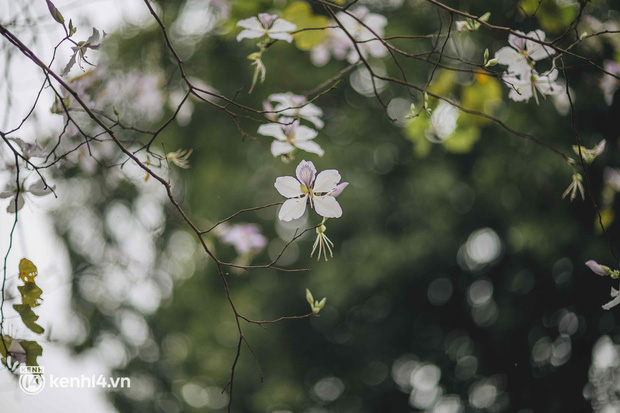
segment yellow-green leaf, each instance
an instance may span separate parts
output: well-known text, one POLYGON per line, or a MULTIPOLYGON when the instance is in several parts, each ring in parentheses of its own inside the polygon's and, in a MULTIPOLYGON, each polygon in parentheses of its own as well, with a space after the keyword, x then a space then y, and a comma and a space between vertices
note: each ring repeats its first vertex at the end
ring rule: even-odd
POLYGON ((44 331, 43 327, 35 323, 39 317, 33 311, 31 307, 27 304, 14 304, 13 307, 19 314, 24 324, 32 331, 37 334, 42 334, 44 331))
POLYGON ((21 346, 25 349, 26 353, 26 365, 31 366, 38 366, 37 357, 41 356, 43 351, 42 347, 35 341, 24 341, 26 340, 20 342, 21 346))
POLYGON ((38 275, 38 271, 36 266, 29 260, 24 258, 20 261, 19 268, 19 277, 22 281, 27 282, 34 282, 34 278, 38 275))
POLYGON ((33 282, 27 282, 22 286, 17 286, 20 292, 22 297, 22 304, 26 304, 32 307, 36 307, 40 305, 42 290, 33 282))
MULTIPOLYGON (((322 28, 328 26, 329 20, 324 16, 314 15, 310 5, 305 2, 295 2, 285 9, 282 18, 296 25, 297 30, 311 28, 322 28)), ((325 38, 327 29, 322 30, 309 30, 294 34, 295 45, 301 50, 305 51, 309 50, 323 42, 325 38)))

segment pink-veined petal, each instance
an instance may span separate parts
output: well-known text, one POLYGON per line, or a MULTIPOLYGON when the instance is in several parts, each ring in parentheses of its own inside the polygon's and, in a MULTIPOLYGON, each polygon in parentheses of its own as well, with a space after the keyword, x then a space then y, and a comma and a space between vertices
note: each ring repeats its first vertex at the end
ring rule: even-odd
POLYGON ((330 195, 336 198, 337 197, 342 193, 342 192, 349 184, 348 182, 344 182, 339 184, 335 187, 335 189, 328 195, 330 195))
POLYGON ((281 141, 286 141, 286 137, 282 129, 282 125, 275 123, 266 124, 260 125, 257 131, 260 135, 267 136, 273 137, 281 141))
POLYGON ((304 184, 307 188, 311 188, 315 178, 316 174, 316 169, 313 163, 309 161, 302 160, 299 164, 296 169, 296 176, 300 183, 304 184))
POLYGON ((315 184, 312 190, 316 193, 327 193, 332 191, 341 180, 341 176, 337 170, 331 169, 333 170, 325 170, 319 173, 316 178, 315 184))
MULTIPOLYGON (((294 150, 294 146, 287 142, 273 141, 271 145, 271 152, 274 157, 276 157, 290 152, 294 150)), ((296 180, 298 186, 299 186, 299 182, 296 180)), ((293 179, 295 178, 290 177, 293 179)))
POLYGON ((278 216, 279 219, 286 222, 299 218, 304 214, 306 207, 307 195, 306 197, 289 199, 285 201, 280 210, 278 216))
POLYGON ((316 143, 312 141, 303 141, 301 142, 295 142, 294 145, 296 147, 307 152, 316 154, 322 157, 324 153, 323 149, 316 143))
POLYGON ((283 196, 287 198, 291 198, 303 195, 303 192, 301 188, 301 184, 298 180, 293 177, 289 176, 277 177, 274 185, 277 191, 283 196))
POLYGON ((341 217, 343 212, 341 207, 337 201, 333 196, 329 195, 323 196, 313 196, 313 205, 316 212, 320 215, 327 218, 337 218, 341 217))
POLYGON ((594 260, 590 260, 585 263, 595 274, 599 275, 604 276, 608 275, 608 271, 595 261, 594 260))

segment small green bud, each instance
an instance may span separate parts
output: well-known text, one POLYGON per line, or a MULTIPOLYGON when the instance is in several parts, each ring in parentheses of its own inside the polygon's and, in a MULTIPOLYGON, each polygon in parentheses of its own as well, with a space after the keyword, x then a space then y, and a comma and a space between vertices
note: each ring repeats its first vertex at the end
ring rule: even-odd
POLYGON ((489 52, 488 47, 486 50, 485 48, 484 55, 484 59, 485 67, 487 63, 489 58, 489 52))
POLYGON ((306 298, 311 307, 313 307, 314 300, 312 295, 309 289, 306 289, 306 298))
POLYGON ((498 59, 496 58, 494 58, 485 63, 485 67, 491 67, 497 65, 498 61, 498 59))
POLYGON ((478 19, 480 20, 478 21, 487 22, 491 14, 492 13, 488 12, 484 14, 478 19))

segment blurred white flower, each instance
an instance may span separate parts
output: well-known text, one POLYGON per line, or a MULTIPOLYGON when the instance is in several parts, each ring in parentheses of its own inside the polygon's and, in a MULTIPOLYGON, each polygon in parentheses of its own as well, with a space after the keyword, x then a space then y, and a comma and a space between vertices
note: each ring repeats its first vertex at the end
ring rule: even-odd
POLYGON ((26 187, 23 184, 19 189, 14 181, 6 185, 4 189, 0 194, 1 199, 12 198, 7 208, 7 212, 14 213, 22 209, 25 203, 25 197, 27 193, 38 197, 48 195, 56 188, 47 186, 40 180, 26 187))
POLYGON ((430 138, 433 141, 437 140, 443 141, 452 135, 456 129, 459 112, 458 108, 444 101, 441 101, 432 113, 430 121, 430 129, 426 132, 431 134, 430 138))
POLYGON ((296 25, 278 17, 279 16, 266 13, 260 13, 258 17, 253 17, 239 21, 236 25, 245 29, 238 34, 237 41, 240 41, 245 38, 253 39, 265 36, 275 40, 283 40, 290 43, 293 39, 292 35, 287 33, 296 30, 297 26, 296 25))
POLYGON ((219 226, 219 235, 222 242, 233 246, 239 255, 243 255, 248 253, 257 254, 263 250, 267 244, 267 239, 262 235, 258 226, 253 224, 238 224, 229 226, 225 223, 219 226))
POLYGON ((602 309, 608 310, 617 305, 620 304, 620 290, 616 290, 612 286, 610 294, 613 299, 609 302, 601 307, 604 308, 602 309))
POLYGON ((291 118, 283 117, 279 119, 279 123, 262 124, 258 129, 259 134, 277 139, 271 143, 271 151, 274 157, 290 153, 296 148, 323 156, 324 152, 319 145, 312 141, 317 135, 317 131, 305 126, 299 124, 299 120, 295 120, 291 118))
POLYGON ((275 102, 277 104, 271 109, 277 113, 275 115, 290 117, 301 118, 306 120, 314 124, 316 128, 320 129, 325 125, 321 119, 323 113, 321 109, 312 103, 309 103, 305 97, 300 95, 296 95, 290 92, 285 93, 279 93, 270 95, 267 99, 271 102, 275 102))
MULTIPOLYGON (((509 73, 514 74, 518 74, 526 78, 535 62, 555 54, 555 50, 547 46, 542 45, 532 40, 526 39, 510 34, 508 37, 508 41, 511 47, 506 46, 496 52, 495 57, 499 64, 506 65, 509 73)), ((542 30, 537 30, 527 33, 527 37, 544 41, 546 36, 542 30)), ((520 34, 525 35, 523 32, 515 31, 520 34)))
POLYGON ((537 104, 539 103, 538 97, 538 93, 545 95, 557 95, 562 93, 566 90, 560 83, 556 82, 558 75, 558 70, 555 68, 540 75, 533 69, 529 75, 525 74, 518 75, 516 74, 503 73, 502 79, 511 89, 508 97, 516 102, 527 101, 533 96, 537 104))

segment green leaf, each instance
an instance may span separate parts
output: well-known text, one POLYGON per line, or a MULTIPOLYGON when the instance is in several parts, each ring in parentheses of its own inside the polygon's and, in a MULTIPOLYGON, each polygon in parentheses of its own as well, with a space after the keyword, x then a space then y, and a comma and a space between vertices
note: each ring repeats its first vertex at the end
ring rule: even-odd
POLYGON ((37 334, 41 334, 45 331, 40 325, 36 324, 36 321, 39 317, 33 311, 30 305, 26 304, 14 304, 13 307, 20 315, 23 322, 30 330, 37 334))
POLYGON ((22 286, 17 286, 20 292, 22 297, 22 304, 26 304, 32 307, 36 307, 40 305, 42 291, 35 283, 31 282, 27 282, 22 286))
POLYGON ((42 356, 43 350, 41 346, 35 341, 24 341, 26 340, 20 342, 21 346, 25 349, 26 353, 26 366, 38 366, 37 357, 42 356))
POLYGON ((22 281, 27 282, 34 282, 34 278, 38 275, 38 270, 36 266, 29 260, 25 258, 20 261, 19 268, 19 277, 22 281))

